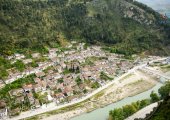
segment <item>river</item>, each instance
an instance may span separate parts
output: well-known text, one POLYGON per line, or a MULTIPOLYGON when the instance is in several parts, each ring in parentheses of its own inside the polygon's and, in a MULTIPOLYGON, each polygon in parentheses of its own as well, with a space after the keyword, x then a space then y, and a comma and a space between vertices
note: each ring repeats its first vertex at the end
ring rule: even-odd
POLYGON ((102 108, 100 108, 89 113, 86 113, 76 117, 75 117, 70 120, 106 120, 108 118, 109 112, 109 111, 114 109, 115 108, 119 108, 125 105, 130 104, 133 102, 135 102, 139 100, 146 99, 150 97, 150 93, 153 91, 158 92, 158 89, 164 84, 158 83, 157 84, 157 85, 151 89, 145 92, 139 94, 132 97, 129 97, 115 103, 114 103, 102 108))
MULTIPOLYGON (((89 113, 85 113, 79 116, 73 118, 70 120, 106 120, 108 117, 110 109, 111 110, 116 109, 114 108, 119 108, 128 104, 132 104, 130 103, 135 102, 139 100, 150 98, 150 94, 152 91, 156 91, 154 92, 158 93, 158 89, 162 86, 164 85, 161 83, 157 83, 156 86, 155 86, 151 89, 142 93, 136 95, 132 97, 128 97, 123 99, 123 100, 116 102, 102 108, 97 109, 89 113)), ((170 76, 170 71, 165 74, 169 76, 170 76)), ((162 81, 162 82, 166 80, 162 78, 159 80, 162 81)))

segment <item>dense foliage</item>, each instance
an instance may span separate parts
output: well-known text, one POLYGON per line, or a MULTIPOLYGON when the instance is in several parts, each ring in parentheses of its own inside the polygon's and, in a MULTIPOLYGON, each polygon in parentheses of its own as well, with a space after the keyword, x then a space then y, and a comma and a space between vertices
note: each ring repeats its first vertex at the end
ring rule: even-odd
POLYGON ((165 86, 162 86, 159 90, 159 94, 160 94, 162 98, 166 98, 170 93, 170 82, 166 82, 165 86))
POLYGON ((147 100, 143 100, 135 102, 129 105, 123 106, 122 108, 118 108, 111 111, 110 110, 109 116, 110 114, 109 119, 110 120, 123 120, 128 117, 130 116, 139 110, 145 107, 150 104, 150 101, 146 99, 147 100))
POLYGON ((169 110, 170 106, 170 97, 168 98, 166 98, 156 112, 157 113, 153 113, 155 114, 149 119, 152 120, 170 120, 170 108, 169 110))
MULTIPOLYGON (((98 0, 96 1, 90 0, 29 0, 1 0, 0 3, 0 54, 6 56, 4 55, 9 55, 15 52, 25 52, 29 53, 29 50, 37 50, 41 52, 45 51, 44 46, 56 46, 56 43, 61 43, 62 40, 70 40, 74 39, 78 40, 85 41, 92 44, 101 43, 105 43, 110 45, 110 51, 123 54, 130 55, 133 53, 139 53, 143 51, 149 50, 151 52, 159 49, 159 53, 166 53, 166 49, 162 46, 168 45, 168 36, 163 32, 156 25, 150 26, 140 23, 128 18, 124 18, 120 11, 122 8, 119 6, 120 2, 126 2, 123 0, 98 0)), ((158 19, 159 15, 149 8, 136 2, 128 4, 133 4, 143 9, 148 13, 158 19)), ((130 0, 127 2, 131 2, 130 0)))
POLYGON ((154 113, 150 120, 170 120, 170 108, 169 110, 170 106, 170 95, 169 97, 170 89, 170 82, 167 82, 165 86, 164 86, 159 89, 159 93, 160 93, 162 98, 164 98, 163 102, 156 112, 154 113))

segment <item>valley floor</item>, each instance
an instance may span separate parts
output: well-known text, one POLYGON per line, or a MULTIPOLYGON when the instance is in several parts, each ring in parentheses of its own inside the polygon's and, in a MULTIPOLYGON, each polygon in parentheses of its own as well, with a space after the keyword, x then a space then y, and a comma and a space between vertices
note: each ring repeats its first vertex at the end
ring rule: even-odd
POLYGON ((151 77, 151 76, 144 73, 140 71, 136 71, 133 73, 128 75, 122 79, 120 81, 109 87, 93 97, 88 101, 83 103, 83 105, 84 107, 77 108, 74 110, 68 112, 62 113, 48 117, 43 118, 43 120, 67 120, 71 119, 71 118, 87 112, 89 112, 96 109, 107 105, 128 97, 133 96, 140 93, 148 90, 155 86, 157 82, 156 78, 151 77))

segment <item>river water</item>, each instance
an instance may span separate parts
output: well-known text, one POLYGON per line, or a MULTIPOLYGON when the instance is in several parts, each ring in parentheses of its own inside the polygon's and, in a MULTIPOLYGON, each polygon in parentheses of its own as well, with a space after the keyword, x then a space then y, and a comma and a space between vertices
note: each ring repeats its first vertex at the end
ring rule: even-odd
POLYGON ((132 104, 130 103, 135 102, 139 100, 146 99, 150 97, 150 93, 153 91, 158 92, 158 89, 164 84, 158 83, 156 86, 149 90, 145 92, 139 94, 132 97, 129 97, 115 103, 114 103, 102 108, 100 108, 89 113, 86 113, 71 119, 72 120, 106 120, 108 118, 109 112, 109 111, 114 109, 115 108, 119 108, 128 104, 132 104))
MULTIPOLYGON (((102 108, 97 109, 89 113, 85 113, 79 116, 73 118, 70 120, 107 120, 109 113, 109 111, 115 109, 115 108, 119 108, 128 104, 131 104, 132 102, 136 102, 136 101, 145 99, 150 98, 150 93, 153 91, 157 93, 158 93, 158 89, 162 86, 164 85, 161 83, 157 83, 156 86, 149 90, 139 94, 132 97, 129 97, 125 98, 122 100, 115 103, 113 103, 109 105, 102 108)), ((159 80, 163 82, 166 80, 163 78, 162 78, 159 80)), ((165 74, 168 76, 170 76, 170 71, 165 74)))

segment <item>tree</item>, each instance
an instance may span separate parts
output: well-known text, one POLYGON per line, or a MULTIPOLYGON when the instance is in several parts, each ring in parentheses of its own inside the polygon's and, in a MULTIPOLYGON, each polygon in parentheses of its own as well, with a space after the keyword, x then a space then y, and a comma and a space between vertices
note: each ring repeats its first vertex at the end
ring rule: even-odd
POLYGON ((25 67, 26 67, 24 63, 20 60, 17 60, 13 65, 15 68, 22 72, 23 70, 24 72, 25 67))
POLYGON ((110 111, 110 115, 112 120, 124 120, 124 113, 122 109, 120 108, 116 109, 112 110, 114 111, 110 111))
POLYGON ((76 78, 76 82, 78 86, 79 85, 83 82, 82 81, 79 76, 76 78))
POLYGON ((138 110, 132 105, 127 105, 123 107, 124 116, 126 119, 129 115, 130 116, 138 110))
POLYGON ((160 95, 161 95, 161 98, 165 98, 169 95, 170 91, 170 82, 168 81, 169 82, 165 82, 167 83, 158 90, 160 95))
POLYGON ((159 97, 153 90, 150 95, 151 99, 152 104, 153 103, 159 101, 159 97))
POLYGON ((100 85, 97 81, 92 84, 92 88, 96 88, 95 89, 100 87, 100 85))
POLYGON ((142 100, 140 101, 140 105, 139 109, 141 109, 150 104, 150 100, 142 100))

